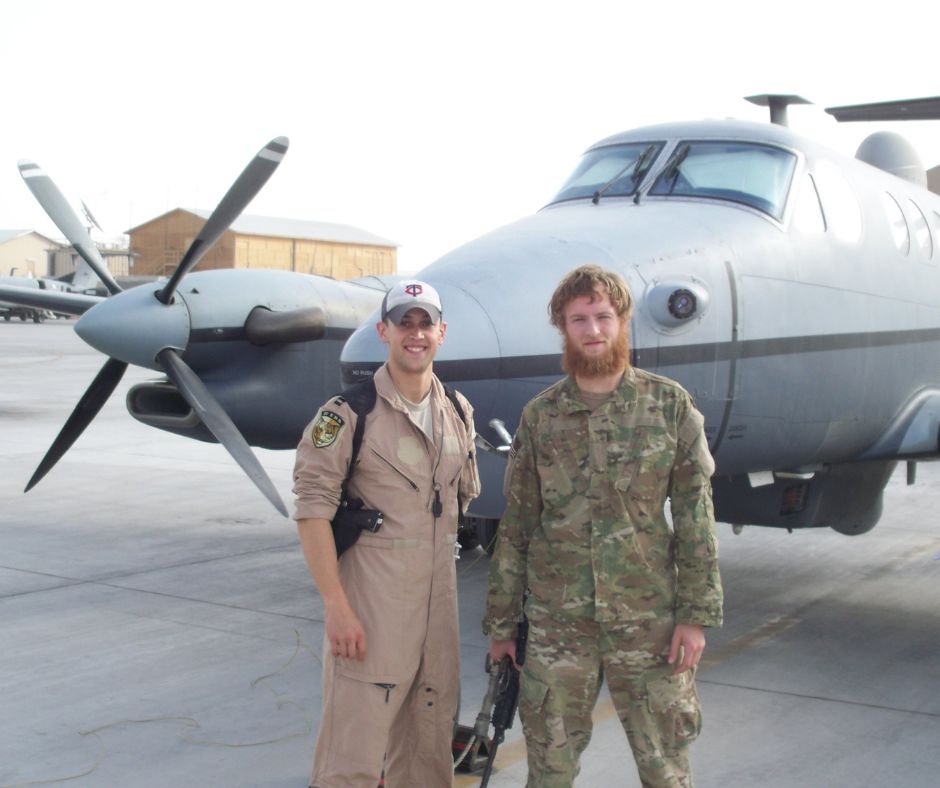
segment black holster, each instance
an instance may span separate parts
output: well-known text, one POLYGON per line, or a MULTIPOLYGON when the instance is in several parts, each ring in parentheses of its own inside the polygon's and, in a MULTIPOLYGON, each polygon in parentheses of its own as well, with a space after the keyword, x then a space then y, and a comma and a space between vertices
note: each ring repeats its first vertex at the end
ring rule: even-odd
POLYGON ((357 541, 361 532, 365 530, 374 533, 378 531, 383 523, 384 515, 379 510, 364 509, 362 499, 348 499, 344 497, 331 523, 336 549, 337 558, 357 541))

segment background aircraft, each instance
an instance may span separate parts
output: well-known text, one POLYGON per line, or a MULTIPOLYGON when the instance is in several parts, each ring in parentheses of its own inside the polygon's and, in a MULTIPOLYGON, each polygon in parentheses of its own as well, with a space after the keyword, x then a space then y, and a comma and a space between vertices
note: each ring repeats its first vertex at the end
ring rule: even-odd
MULTIPOLYGON (((794 97, 753 97, 770 106, 775 125, 721 121, 663 124, 619 134, 592 145, 558 194, 538 212, 450 252, 418 274, 440 290, 450 328, 434 369, 473 401, 481 440, 501 446, 507 437, 494 419, 514 430, 523 403, 559 377, 560 339, 548 323, 544 306, 561 275, 586 261, 620 270, 637 299, 631 330, 634 364, 675 378, 691 391, 703 413, 717 469, 713 482, 717 517, 724 522, 797 528, 828 525, 844 533, 862 533, 878 522, 884 485, 899 460, 935 458, 940 450, 940 198, 926 190, 925 171, 913 150, 897 135, 874 134, 852 159, 832 152, 780 125, 794 97)), ((291 449, 318 404, 342 386, 372 373, 385 355, 372 330, 376 308, 389 279, 346 282, 273 271, 189 271, 268 178, 287 147, 280 137, 264 148, 230 189, 170 280, 120 293, 65 200, 35 165, 22 161, 20 171, 48 213, 109 287, 109 299, 62 294, 52 308, 82 314, 77 333, 109 358, 29 483, 30 487, 47 472, 93 418, 130 362, 165 373, 168 379, 135 386, 128 395, 128 410, 144 423, 199 439, 221 441, 281 512, 284 507, 247 445, 291 449)), ((488 543, 502 510, 500 457, 480 453, 485 492, 473 507, 482 540, 488 543)), ((940 117, 940 98, 828 110, 839 119, 940 117)), ((0 297, 12 301, 11 289, 0 286, 0 297)))
MULTIPOLYGON (((83 293, 95 291, 99 281, 93 269, 83 259, 78 262, 70 283, 56 279, 9 276, 0 277, 0 287, 10 287, 19 289, 15 292, 21 300, 13 302, 0 301, 0 316, 8 321, 15 317, 25 321, 30 319, 36 322, 41 322, 49 316, 56 316, 61 311, 44 308, 50 303, 41 298, 38 307, 29 306, 29 296, 18 290, 35 290, 74 293, 83 293)), ((71 312, 62 310, 61 314, 68 316, 71 312)))
MULTIPOLYGON (((50 314, 49 310, 25 306, 19 303, 0 301, 0 316, 6 321, 16 318, 24 321, 31 320, 38 323, 46 319, 50 314)), ((0 280, 0 286, 10 286, 25 289, 58 289, 63 287, 62 283, 52 280, 15 276, 2 276, 0 280)))

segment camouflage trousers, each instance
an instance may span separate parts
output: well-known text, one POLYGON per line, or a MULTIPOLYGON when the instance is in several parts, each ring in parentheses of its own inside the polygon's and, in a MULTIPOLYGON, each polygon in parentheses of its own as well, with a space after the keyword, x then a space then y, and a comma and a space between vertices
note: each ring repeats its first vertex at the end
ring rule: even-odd
POLYGON ((530 620, 529 641, 521 679, 519 708, 528 752, 528 788, 570 788, 580 769, 580 758, 592 735, 592 716, 602 681, 606 680, 614 706, 628 738, 644 788, 692 788, 692 779, 687 748, 701 730, 701 711, 692 673, 686 672, 675 677, 666 661, 674 625, 672 619, 609 624, 592 621, 530 620))

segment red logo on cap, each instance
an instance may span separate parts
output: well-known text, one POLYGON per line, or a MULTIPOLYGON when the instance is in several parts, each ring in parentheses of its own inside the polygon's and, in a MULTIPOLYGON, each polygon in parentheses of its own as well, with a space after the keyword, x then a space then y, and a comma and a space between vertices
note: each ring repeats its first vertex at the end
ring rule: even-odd
POLYGON ((404 292, 414 297, 419 296, 423 291, 423 287, 419 284, 410 284, 404 287, 404 292))

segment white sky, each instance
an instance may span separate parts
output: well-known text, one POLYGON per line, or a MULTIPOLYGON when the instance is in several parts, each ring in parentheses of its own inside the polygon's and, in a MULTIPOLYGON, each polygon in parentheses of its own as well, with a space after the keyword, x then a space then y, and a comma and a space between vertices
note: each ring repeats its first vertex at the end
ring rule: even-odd
POLYGON ((940 6, 934 1, 857 4, 849 14, 829 9, 825 0, 676 2, 561 2, 369 0, 246 1, 7 0, 0 11, 0 69, 4 110, 0 130, 0 229, 24 228, 59 237, 20 179, 15 163, 32 158, 53 178, 76 209, 84 199, 110 237, 178 206, 211 209, 258 149, 277 134, 292 140, 287 157, 247 213, 352 224, 399 243, 399 270, 413 272, 465 241, 538 209, 551 197, 588 145, 610 134, 646 124, 713 117, 765 120, 768 112, 741 99, 760 92, 797 93, 815 106, 790 108, 791 128, 849 153, 872 131, 894 127, 914 142, 928 168, 940 162, 940 124, 835 124, 822 107, 939 94, 935 48, 940 38, 940 6))

